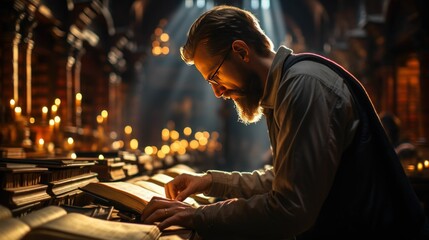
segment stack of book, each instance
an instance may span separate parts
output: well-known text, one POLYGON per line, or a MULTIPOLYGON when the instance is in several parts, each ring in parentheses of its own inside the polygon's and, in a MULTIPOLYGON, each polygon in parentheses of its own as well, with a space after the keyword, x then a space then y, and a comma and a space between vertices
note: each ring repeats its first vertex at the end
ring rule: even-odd
POLYGON ((0 150, 0 157, 9 158, 25 158, 26 154, 23 148, 17 147, 1 147, 0 150))
MULTIPOLYGON (((24 193, 21 188, 17 189, 5 189, 4 191, 8 192, 12 199, 15 199, 19 196, 24 195, 22 198, 30 202, 35 201, 43 196, 44 200, 49 200, 47 204, 53 205, 68 204, 73 204, 74 202, 82 193, 79 188, 91 182, 98 182, 97 173, 91 172, 91 166, 95 165, 96 159, 92 158, 80 158, 74 159, 63 157, 45 157, 43 158, 2 158, 0 162, 4 164, 27 165, 29 166, 24 171, 31 172, 35 171, 38 169, 44 169, 45 171, 37 178, 38 184, 30 187, 26 187, 24 193), (27 190, 27 188, 32 190, 27 190)), ((13 207, 19 202, 13 201, 11 207, 13 207)), ((26 176, 30 175, 28 172, 26 176)), ((23 180, 23 182, 29 182, 23 180)))
POLYGON ((137 158, 136 154, 129 152, 125 151, 121 151, 120 150, 119 155, 121 159, 125 164, 123 168, 127 178, 133 177, 139 173, 139 168, 137 164, 137 158))
POLYGON ((132 177, 140 173, 140 169, 139 168, 136 154, 131 152, 126 151, 122 151, 100 152, 95 151, 93 152, 76 152, 77 157, 94 157, 98 158, 97 164, 92 167, 92 171, 97 172, 99 176, 100 181, 115 181, 124 180, 132 177))
POLYGON ((0 192, 1 194, 0 203, 12 210, 15 215, 25 214, 27 212, 41 207, 51 198, 47 193, 48 186, 42 183, 42 176, 48 172, 48 169, 43 167, 38 167, 34 164, 18 163, 13 163, 0 161, 0 192))
POLYGON ((48 174, 43 175, 42 182, 48 185, 47 191, 51 197, 50 205, 59 205, 66 204, 71 205, 75 204, 75 201, 79 201, 82 191, 78 189, 92 182, 97 182, 99 181, 97 172, 91 172, 91 167, 96 164, 96 159, 92 158, 79 158, 75 159, 59 158, 52 158, 50 159, 39 159, 39 161, 43 161, 38 165, 49 168, 48 174))
POLYGON ((125 162, 121 161, 122 160, 118 157, 113 157, 109 158, 106 158, 97 160, 97 162, 95 165, 91 166, 91 170, 92 172, 96 172, 98 175, 98 179, 103 182, 108 181, 106 182, 117 181, 122 180, 126 178, 126 174, 124 170, 125 162))

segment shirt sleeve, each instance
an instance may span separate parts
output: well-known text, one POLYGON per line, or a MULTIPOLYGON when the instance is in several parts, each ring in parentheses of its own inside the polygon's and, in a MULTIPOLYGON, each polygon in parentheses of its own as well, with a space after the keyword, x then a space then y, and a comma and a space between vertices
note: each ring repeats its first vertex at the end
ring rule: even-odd
POLYGON ((227 172, 212 170, 207 172, 212 175, 212 179, 213 179, 211 187, 209 191, 204 194, 211 196, 225 198, 248 198, 254 195, 259 194, 266 193, 272 189, 272 182, 274 177, 272 167, 264 170, 256 170, 252 172, 227 172))
MULTIPOLYGON (((269 234, 279 237, 292 237, 309 229, 315 221, 332 184, 344 147, 351 137, 350 132, 354 116, 351 97, 341 78, 329 80, 334 81, 340 81, 337 86, 328 86, 316 77, 303 74, 299 74, 283 82, 278 91, 276 104, 274 108, 275 131, 274 166, 274 177, 271 191, 248 198, 236 198, 200 207, 193 218, 198 233, 202 235, 212 235, 220 232, 225 233, 246 233, 253 237, 261 234, 261 229, 266 229, 263 233, 265 237, 269 234)), ((227 180, 223 185, 229 185, 227 180)))

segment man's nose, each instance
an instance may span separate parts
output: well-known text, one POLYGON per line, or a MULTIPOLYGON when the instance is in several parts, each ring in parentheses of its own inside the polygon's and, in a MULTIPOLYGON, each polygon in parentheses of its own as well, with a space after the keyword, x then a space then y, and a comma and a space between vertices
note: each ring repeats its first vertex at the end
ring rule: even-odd
POLYGON ((211 86, 215 96, 218 98, 221 98, 226 89, 225 87, 224 87, 219 84, 216 85, 212 84, 211 85, 211 86))

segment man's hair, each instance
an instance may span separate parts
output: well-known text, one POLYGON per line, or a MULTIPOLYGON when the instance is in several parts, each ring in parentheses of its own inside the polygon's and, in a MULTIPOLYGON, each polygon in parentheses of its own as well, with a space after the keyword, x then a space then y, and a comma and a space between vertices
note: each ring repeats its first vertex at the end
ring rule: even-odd
POLYGON ((187 64, 192 65, 193 63, 196 48, 199 43, 203 41, 206 45, 209 54, 214 55, 223 53, 226 54, 234 40, 242 40, 255 50, 260 56, 268 56, 273 49, 273 43, 265 34, 260 26, 257 18, 251 12, 232 6, 220 5, 222 6, 217 6, 202 14, 193 24, 189 29, 187 41, 184 46, 180 49, 182 58, 187 64))

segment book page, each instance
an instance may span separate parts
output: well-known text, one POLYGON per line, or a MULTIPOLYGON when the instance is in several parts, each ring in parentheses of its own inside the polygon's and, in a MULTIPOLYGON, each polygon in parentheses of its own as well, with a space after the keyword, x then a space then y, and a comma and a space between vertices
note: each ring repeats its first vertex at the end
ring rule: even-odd
MULTIPOLYGON (((162 197, 167 198, 165 194, 165 190, 164 187, 152 182, 141 180, 134 183, 134 184, 155 192, 161 195, 162 197)), ((193 198, 187 197, 183 202, 196 207, 199 207, 199 205, 193 198)))
POLYGON ((155 196, 160 197, 164 197, 159 194, 134 184, 126 182, 100 182, 98 183, 91 183, 81 188, 81 189, 92 193, 105 199, 118 203, 127 207, 139 213, 142 213, 144 208, 149 201, 155 196))
POLYGON ((42 209, 34 211, 25 216, 21 217, 21 220, 33 229, 43 224, 58 218, 67 214, 67 213, 63 208, 56 206, 49 206, 42 209))
POLYGON ((146 203, 148 203, 154 196, 163 197, 163 196, 159 194, 131 183, 121 182, 114 182, 110 183, 99 183, 99 184, 108 186, 117 190, 124 193, 124 194, 131 195, 137 197, 141 199, 146 203))
POLYGON ((21 221, 17 219, 13 218, 10 218, 6 219, 0 220, 0 239, 8 239, 6 240, 13 239, 20 239, 31 230, 30 227, 21 221))
POLYGON ((160 231, 157 226, 153 225, 138 224, 110 221, 93 218, 80 214, 70 213, 56 220, 46 223, 31 231, 24 239, 56 239, 54 238, 63 239, 126 239, 130 240, 145 239, 149 240, 156 239, 160 236, 160 231))
POLYGON ((2 205, 0 205, 0 220, 5 219, 12 217, 12 213, 11 210, 6 207, 2 205))

